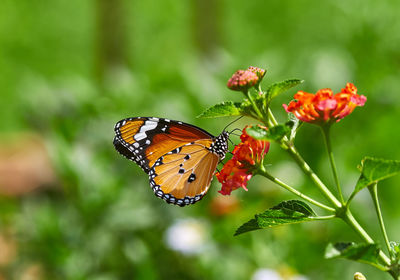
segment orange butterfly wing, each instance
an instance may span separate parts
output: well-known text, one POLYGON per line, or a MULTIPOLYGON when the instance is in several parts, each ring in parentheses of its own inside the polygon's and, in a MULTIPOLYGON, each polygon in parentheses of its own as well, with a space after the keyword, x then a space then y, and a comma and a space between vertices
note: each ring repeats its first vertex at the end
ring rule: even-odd
POLYGON ((159 158, 154 166, 149 173, 150 183, 156 195, 171 203, 177 204, 181 206, 192 204, 198 201, 205 195, 208 190, 216 168, 220 158, 209 150, 213 140, 199 140, 192 143, 187 144, 181 147, 175 152, 170 152, 159 158))
POLYGON ((154 165, 155 161, 163 155, 183 145, 199 139, 214 139, 212 135, 201 129, 192 125, 166 119, 156 118, 139 117, 135 118, 129 118, 119 121, 115 126, 115 131, 116 135, 114 139, 114 145, 117 151, 129 159, 134 161, 140 165, 144 171, 148 172, 150 168, 154 165))
POLYGON ((220 136, 216 138, 204 130, 186 123, 166 119, 137 117, 122 120, 115 125, 115 132, 114 145, 117 151, 129 159, 135 161, 149 176, 151 186, 156 195, 169 203, 183 206, 197 202, 204 196, 208 189, 220 158, 224 156, 227 148, 227 134, 225 133, 223 138, 220 136), (216 151, 216 143, 223 148, 216 151))

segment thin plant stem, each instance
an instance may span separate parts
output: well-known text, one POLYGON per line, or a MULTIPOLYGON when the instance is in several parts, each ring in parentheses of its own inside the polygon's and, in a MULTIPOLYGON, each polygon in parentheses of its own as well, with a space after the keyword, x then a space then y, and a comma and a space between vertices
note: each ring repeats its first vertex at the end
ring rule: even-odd
POLYGON ((320 179, 313 171, 309 165, 307 164, 294 147, 293 145, 287 144, 288 145, 285 149, 303 171, 314 183, 325 197, 328 201, 329 201, 338 209, 342 207, 342 205, 332 193, 325 185, 320 179))
POLYGON ((380 226, 384 239, 387 249, 391 258, 393 257, 391 251, 390 244, 385 227, 383 219, 378 198, 377 187, 377 183, 375 183, 367 188, 369 189, 373 201, 375 206, 376 211, 380 226))
MULTIPOLYGON (((347 209, 343 216, 338 216, 341 218, 365 241, 368 243, 372 244, 376 243, 374 241, 363 228, 354 217, 351 212, 348 208, 347 209)), ((379 259, 387 266, 391 265, 390 264, 390 260, 384 252, 380 250, 379 255, 379 259)))
POLYGON ((264 122, 265 125, 268 125, 268 121, 261 112, 251 95, 251 93, 247 91, 246 93, 245 91, 245 95, 249 100, 252 105, 254 110, 257 115, 259 120, 263 122, 264 122))
POLYGON ((315 220, 328 220, 333 219, 338 217, 335 215, 328 215, 326 216, 321 216, 313 217, 309 217, 310 219, 315 220))
POLYGON ((270 109, 269 107, 268 109, 268 117, 270 121, 271 119, 271 123, 275 126, 279 124, 278 123, 275 118, 271 110, 270 109))
POLYGON ((259 170, 258 169, 258 174, 259 174, 267 178, 273 182, 303 199, 311 203, 328 211, 332 212, 336 212, 336 210, 335 209, 330 207, 311 198, 299 191, 288 185, 277 178, 273 176, 266 171, 264 166, 261 166, 259 170))
MULTIPOLYGON (((303 171, 314 183, 319 189, 322 193, 327 199, 329 201, 337 208, 341 208, 343 203, 340 203, 332 193, 319 178, 313 171, 309 165, 303 159, 298 152, 285 136, 281 144, 281 147, 288 152, 295 161, 303 171)), ((268 115, 269 115, 268 119, 275 125, 277 125, 277 122, 271 110, 268 110, 268 115)))
POLYGON ((321 126, 321 128, 324 140, 325 145, 327 150, 330 163, 335 183, 339 196, 339 198, 342 204, 344 204, 344 200, 339 180, 336 165, 334 159, 332 148, 330 137, 330 126, 328 123, 327 125, 321 126))

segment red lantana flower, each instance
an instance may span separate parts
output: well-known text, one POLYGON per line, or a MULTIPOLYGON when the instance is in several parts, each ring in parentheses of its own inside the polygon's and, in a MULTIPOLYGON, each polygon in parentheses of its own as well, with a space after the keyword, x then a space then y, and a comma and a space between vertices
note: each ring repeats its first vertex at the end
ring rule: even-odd
POLYGON ((302 91, 297 92, 294 97, 297 101, 291 101, 289 105, 283 104, 283 106, 287 112, 292 112, 299 120, 310 123, 321 124, 340 121, 343 118, 348 115, 358 106, 363 106, 366 101, 366 96, 357 94, 357 88, 351 83, 347 83, 345 88, 338 93, 334 94, 330 88, 318 90, 316 94, 309 93, 302 91))
POLYGON ((255 140, 246 133, 247 125, 243 130, 240 137, 241 141, 233 150, 233 156, 223 167, 221 171, 216 174, 218 181, 223 184, 219 193, 226 195, 230 195, 232 191, 241 187, 247 191, 247 183, 251 178, 256 165, 260 163, 269 149, 270 143, 267 141, 255 140))

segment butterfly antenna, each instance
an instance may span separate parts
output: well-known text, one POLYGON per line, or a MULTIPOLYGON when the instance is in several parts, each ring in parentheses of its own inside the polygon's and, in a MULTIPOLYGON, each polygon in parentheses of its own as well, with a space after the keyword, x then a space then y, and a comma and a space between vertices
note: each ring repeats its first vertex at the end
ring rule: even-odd
POLYGON ((227 127, 239 120, 244 116, 241 116, 231 122, 227 125, 226 124, 225 128, 222 130, 225 131, 227 127))
POLYGON ((228 133, 235 135, 237 135, 232 132, 238 131, 241 132, 242 130, 238 128, 236 128, 234 129, 228 133))

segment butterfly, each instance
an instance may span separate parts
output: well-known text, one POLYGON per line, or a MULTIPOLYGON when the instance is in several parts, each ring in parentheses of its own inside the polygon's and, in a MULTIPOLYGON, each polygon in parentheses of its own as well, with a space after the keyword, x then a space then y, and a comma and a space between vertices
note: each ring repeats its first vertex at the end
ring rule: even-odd
POLYGON ((224 130, 217 138, 199 127, 178 121, 152 117, 134 117, 124 119, 116 123, 114 128, 115 132, 113 143, 116 150, 125 157, 137 163, 149 176, 150 185, 156 196, 171 204, 182 206, 193 204, 201 200, 208 190, 219 161, 223 160, 228 150, 229 133, 224 130))

